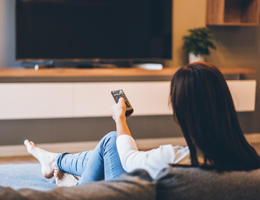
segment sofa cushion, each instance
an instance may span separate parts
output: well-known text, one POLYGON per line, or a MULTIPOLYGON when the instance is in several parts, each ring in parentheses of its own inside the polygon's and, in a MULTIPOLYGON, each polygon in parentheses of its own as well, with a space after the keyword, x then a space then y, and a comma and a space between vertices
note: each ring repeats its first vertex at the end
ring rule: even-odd
POLYGON ((203 170, 199 168, 191 168, 169 167, 169 168, 162 170, 156 179, 157 183, 157 199, 162 199, 166 200, 170 199, 179 200, 243 200, 260 200, 260 170, 253 170, 248 172, 244 171, 221 172, 219 173, 215 171, 209 170, 203 170))
POLYGON ((52 179, 46 179, 42 177, 39 164, 26 164, 24 165, 0 165, 0 185, 6 187, 0 187, 0 200, 3 199, 98 199, 115 200, 119 199, 126 200, 130 199, 147 200, 166 200, 170 199, 179 200, 202 200, 206 199, 215 200, 253 200, 260 199, 260 170, 255 170, 248 172, 224 172, 220 173, 213 171, 202 170, 198 168, 188 168, 172 167, 162 170, 154 181, 145 170, 137 170, 127 174, 123 174, 119 179, 110 181, 102 181, 85 183, 79 186, 69 187, 57 187, 52 179))

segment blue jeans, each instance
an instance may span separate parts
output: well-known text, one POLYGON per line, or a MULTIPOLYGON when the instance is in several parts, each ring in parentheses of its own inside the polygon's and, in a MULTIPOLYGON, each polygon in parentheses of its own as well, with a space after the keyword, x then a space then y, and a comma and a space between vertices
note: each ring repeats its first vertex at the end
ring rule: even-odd
POLYGON ((81 176, 77 184, 79 185, 86 182, 101 180, 110 180, 118 178, 121 174, 126 173, 122 167, 120 159, 117 151, 116 142, 116 131, 107 134, 102 138, 94 150, 87 151, 79 153, 73 154, 66 153, 58 154, 55 161, 56 166, 63 171, 77 176, 81 176))

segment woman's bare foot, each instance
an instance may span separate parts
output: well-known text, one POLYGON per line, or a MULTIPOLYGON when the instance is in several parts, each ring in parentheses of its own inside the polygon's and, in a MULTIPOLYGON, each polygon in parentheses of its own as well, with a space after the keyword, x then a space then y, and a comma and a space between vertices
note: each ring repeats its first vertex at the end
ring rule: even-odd
POLYGON ((78 180, 74 175, 68 173, 62 172, 58 167, 55 171, 54 176, 55 176, 55 180, 56 184, 60 187, 67 187, 74 186, 76 185, 78 180))
POLYGON ((55 157, 56 159, 57 153, 53 153, 37 147, 32 141, 25 140, 24 143, 26 145, 27 149, 27 151, 39 161, 41 165, 42 174, 47 178, 52 178, 54 175, 55 157))

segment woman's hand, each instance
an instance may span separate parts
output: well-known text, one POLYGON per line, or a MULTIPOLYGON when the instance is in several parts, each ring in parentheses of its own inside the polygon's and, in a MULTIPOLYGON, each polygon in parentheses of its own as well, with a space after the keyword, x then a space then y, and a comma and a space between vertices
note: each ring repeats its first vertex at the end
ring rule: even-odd
POLYGON ((117 104, 115 104, 111 107, 112 117, 116 123, 120 120, 126 120, 125 114, 126 112, 126 106, 124 98, 119 98, 119 100, 117 104))

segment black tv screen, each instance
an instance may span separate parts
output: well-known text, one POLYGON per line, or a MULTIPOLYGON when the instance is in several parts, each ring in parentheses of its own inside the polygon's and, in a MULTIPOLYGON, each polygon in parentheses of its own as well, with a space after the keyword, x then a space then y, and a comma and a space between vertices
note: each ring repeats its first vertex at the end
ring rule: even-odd
POLYGON ((54 60, 75 59, 84 60, 100 58, 101 59, 171 59, 172 51, 172 0, 16 0, 16 60, 54 60))

